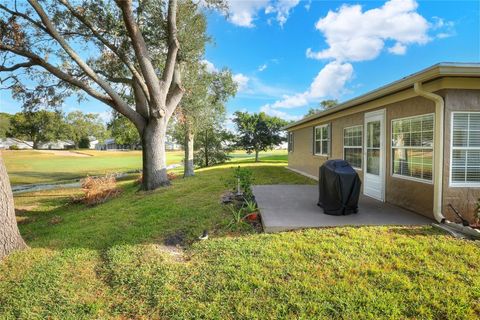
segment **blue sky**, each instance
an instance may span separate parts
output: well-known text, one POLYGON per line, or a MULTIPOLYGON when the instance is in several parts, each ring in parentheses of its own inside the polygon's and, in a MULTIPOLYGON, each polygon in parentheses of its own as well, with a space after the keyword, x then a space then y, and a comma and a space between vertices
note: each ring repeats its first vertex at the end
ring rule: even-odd
MULTIPOLYGON (((424 1, 404 0, 376 1, 336 1, 258 0, 252 1, 230 0, 230 13, 228 18, 213 12, 208 13, 208 33, 214 38, 214 44, 208 46, 204 62, 212 69, 230 68, 234 74, 240 89, 236 97, 228 102, 228 114, 240 109, 255 112, 262 111, 291 120, 299 119, 309 108, 317 106, 320 100, 333 98, 344 101, 415 72, 439 62, 480 62, 480 1, 424 1)), ((95 101, 82 102, 79 106, 74 99, 69 99, 66 111, 80 109, 89 112, 98 112, 106 117, 110 109, 95 101)), ((20 110, 19 103, 11 99, 9 93, 2 91, 0 95, 1 111, 16 112, 20 110)))

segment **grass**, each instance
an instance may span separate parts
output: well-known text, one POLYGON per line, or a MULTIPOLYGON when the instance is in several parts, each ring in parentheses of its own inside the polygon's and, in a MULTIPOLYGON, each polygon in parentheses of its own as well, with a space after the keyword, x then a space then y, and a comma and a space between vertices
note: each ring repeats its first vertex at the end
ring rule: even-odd
POLYGON ((344 227, 271 234, 258 234, 246 225, 231 229, 227 227, 231 219, 230 212, 218 202, 225 189, 224 180, 232 174, 232 167, 239 164, 253 170, 256 184, 294 183, 302 184, 315 182, 285 169, 285 161, 254 163, 246 160, 201 170, 192 178, 174 180, 171 187, 153 192, 139 192, 131 180, 121 182, 123 193, 118 197, 96 207, 70 203, 69 198, 79 190, 67 190, 18 195, 15 199, 19 215, 21 233, 32 249, 13 254, 0 264, 0 319, 15 319, 268 319, 296 318, 303 319, 406 319, 472 319, 480 317, 480 246, 475 242, 455 239, 430 227, 344 227), (163 244, 172 239, 182 239, 185 250, 172 249, 163 244), (204 229, 210 230, 210 239, 199 243, 196 239, 204 229))
MULTIPOLYGON (((42 183, 56 183, 75 179, 82 178, 88 175, 102 175, 110 173, 122 172, 141 169, 141 151, 108 151, 82 150, 76 152, 85 156, 81 157, 60 155, 38 151, 28 150, 11 151, 5 149, 2 153, 10 178, 11 184, 16 185, 42 183)), ((286 150, 274 150, 272 151, 260 154, 261 161, 286 161, 287 155, 286 150)), ((183 151, 172 151, 167 153, 167 164, 178 164, 182 162, 183 158, 183 151)), ((231 154, 233 161, 244 161, 254 162, 254 155, 249 155, 242 151, 236 151, 231 154)))

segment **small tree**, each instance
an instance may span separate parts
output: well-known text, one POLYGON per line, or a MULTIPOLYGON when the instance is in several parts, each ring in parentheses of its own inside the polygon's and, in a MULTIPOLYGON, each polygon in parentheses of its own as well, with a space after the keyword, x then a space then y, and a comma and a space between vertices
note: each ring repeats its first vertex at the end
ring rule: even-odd
POLYGON ((249 154, 255 151, 255 162, 258 162, 258 156, 260 151, 266 151, 281 143, 286 140, 282 133, 282 127, 286 126, 288 122, 277 117, 269 116, 262 112, 257 114, 250 114, 246 112, 241 112, 237 111, 235 114, 234 122, 239 135, 237 146, 245 150, 249 154))
POLYGON ((62 113, 43 110, 28 112, 21 112, 14 115, 10 120, 9 135, 17 138, 29 140, 33 141, 33 148, 38 149, 40 142, 48 142, 57 139, 59 139, 62 134, 63 124, 63 118, 61 114, 62 113))
MULTIPOLYGON (((194 155, 195 143, 194 139, 196 135, 200 134, 204 136, 214 127, 220 127, 225 118, 226 109, 225 104, 228 99, 236 94, 236 85, 232 78, 231 72, 226 69, 209 73, 204 64, 200 62, 190 64, 184 73, 183 79, 186 91, 177 111, 176 116, 175 139, 183 145, 185 151, 184 172, 185 177, 194 176, 194 161, 198 166, 198 160, 194 160, 194 155)), ((215 136, 219 135, 218 130, 212 130, 215 136)))
POLYGON ((136 146, 141 144, 140 136, 134 125, 126 118, 120 114, 116 113, 113 114, 113 118, 108 125, 110 132, 111 137, 115 139, 115 143, 121 145, 128 145, 132 147, 136 146))
POLYGON ((7 113, 0 112, 0 139, 2 138, 6 138, 10 128, 10 122, 12 115, 7 113))
MULTIPOLYGON (((80 111, 75 111, 67 114, 66 120, 65 137, 73 141, 75 145, 75 148, 79 148, 82 141, 89 141, 89 137, 92 136, 100 140, 104 138, 106 134, 105 127, 98 115, 90 113, 86 114, 80 111)), ((83 143, 82 147, 88 147, 83 143)))
POLYGON ((205 128, 201 131, 198 132, 195 142, 195 146, 198 151, 194 154, 194 164, 200 167, 206 167, 225 162, 231 158, 227 154, 232 151, 232 144, 230 144, 234 137, 231 133, 225 130, 216 128, 215 125, 209 128, 205 128))

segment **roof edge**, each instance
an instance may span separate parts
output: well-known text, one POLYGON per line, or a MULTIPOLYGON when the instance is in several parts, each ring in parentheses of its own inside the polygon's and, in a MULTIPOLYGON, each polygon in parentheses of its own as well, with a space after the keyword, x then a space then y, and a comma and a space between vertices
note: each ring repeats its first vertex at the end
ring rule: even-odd
POLYGON ((385 85, 354 98, 346 101, 332 108, 314 114, 292 123, 282 128, 284 131, 297 126, 320 118, 327 115, 349 108, 381 98, 389 94, 406 89, 413 85, 416 82, 422 82, 432 80, 436 78, 448 76, 473 76, 480 77, 480 63, 466 63, 442 62, 421 70, 417 72, 385 85))

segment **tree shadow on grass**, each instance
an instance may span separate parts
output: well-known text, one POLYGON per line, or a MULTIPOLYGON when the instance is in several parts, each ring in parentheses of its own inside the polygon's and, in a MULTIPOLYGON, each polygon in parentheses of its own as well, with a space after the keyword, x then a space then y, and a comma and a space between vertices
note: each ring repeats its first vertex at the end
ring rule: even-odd
MULTIPOLYGON (((200 170, 195 177, 187 179, 178 178, 173 181, 172 186, 151 192, 138 192, 138 186, 133 181, 124 183, 121 194, 105 203, 93 207, 71 202, 71 197, 60 197, 58 191, 50 191, 41 197, 32 193, 32 199, 22 198, 20 194, 15 201, 18 208, 24 208, 20 215, 27 220, 20 225, 21 232, 28 244, 32 247, 59 249, 75 247, 97 249, 103 249, 120 244, 162 243, 167 239, 181 235, 182 243, 189 244, 197 240, 205 228, 213 236, 221 236, 233 233, 227 227, 231 219, 229 211, 220 202, 221 195, 228 189, 226 182, 234 174, 232 169, 237 163, 229 163, 204 170, 200 170), (28 208, 34 204, 35 208, 28 208)), ((310 179, 289 171, 274 163, 260 163, 246 166, 253 172, 255 184, 295 183, 300 184, 310 183, 310 179)))

